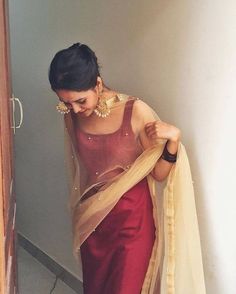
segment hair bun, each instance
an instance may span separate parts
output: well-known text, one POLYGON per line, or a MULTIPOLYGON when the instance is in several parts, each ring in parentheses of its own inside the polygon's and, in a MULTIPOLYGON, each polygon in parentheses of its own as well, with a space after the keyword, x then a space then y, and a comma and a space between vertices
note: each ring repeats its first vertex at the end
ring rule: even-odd
POLYGON ((82 43, 78 42, 79 43, 74 43, 73 45, 68 48, 70 49, 77 49, 83 45, 82 43))
POLYGON ((58 51, 51 62, 49 70, 49 79, 51 86, 52 90, 57 91, 55 90, 61 89, 79 91, 85 91, 89 89, 93 89, 97 84, 97 77, 100 76, 99 67, 95 53, 85 44, 78 42, 73 44, 69 47, 58 51))

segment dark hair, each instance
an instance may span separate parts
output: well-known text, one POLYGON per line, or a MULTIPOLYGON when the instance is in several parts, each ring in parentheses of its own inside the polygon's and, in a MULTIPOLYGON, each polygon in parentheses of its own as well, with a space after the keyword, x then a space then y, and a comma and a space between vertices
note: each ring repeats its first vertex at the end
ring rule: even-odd
POLYGON ((79 91, 85 91, 91 89, 95 87, 97 83, 97 77, 100 76, 99 67, 95 53, 86 45, 80 43, 76 43, 71 46, 56 53, 50 65, 49 70, 49 80, 51 85, 51 89, 54 91, 61 89, 79 91))

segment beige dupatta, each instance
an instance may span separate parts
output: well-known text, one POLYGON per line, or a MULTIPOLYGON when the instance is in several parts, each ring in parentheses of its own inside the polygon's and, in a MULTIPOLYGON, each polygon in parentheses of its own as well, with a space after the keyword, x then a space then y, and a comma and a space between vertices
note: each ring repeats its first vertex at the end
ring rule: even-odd
POLYGON ((79 250, 80 246, 106 216, 120 199, 122 195, 142 179, 147 176, 149 187, 151 193, 153 206, 153 214, 156 230, 156 237, 142 289, 142 294, 205 294, 205 286, 198 226, 191 173, 188 160, 184 146, 179 143, 177 163, 173 166, 166 182, 162 199, 158 198, 155 182, 150 173, 151 172, 162 153, 164 145, 162 144, 150 148, 144 151, 136 160, 129 169, 125 170, 121 175, 105 186, 94 195, 81 202, 79 185, 80 181, 80 176, 79 163, 77 155, 72 119, 70 113, 64 116, 65 122, 65 138, 67 158, 67 169, 69 173, 69 187, 71 192, 68 207, 70 209, 72 220, 73 244, 73 251, 75 258, 79 261, 79 250))

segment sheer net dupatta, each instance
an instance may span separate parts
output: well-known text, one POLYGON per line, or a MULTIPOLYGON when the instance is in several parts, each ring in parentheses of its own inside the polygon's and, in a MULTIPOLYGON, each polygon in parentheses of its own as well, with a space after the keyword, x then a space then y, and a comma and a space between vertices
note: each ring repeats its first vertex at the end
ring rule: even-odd
POLYGON ((119 200, 122 195, 142 179, 147 176, 153 204, 153 214, 156 230, 156 237, 142 289, 142 294, 205 294, 205 289, 200 242, 194 197, 191 174, 187 156, 184 146, 180 143, 178 150, 178 158, 169 175, 164 190, 164 197, 162 202, 157 196, 155 181, 149 174, 162 153, 164 147, 164 143, 157 145, 145 150, 136 160, 129 169, 123 172, 119 177, 89 198, 81 202, 80 179, 81 175, 78 155, 77 157, 75 135, 73 122, 70 113, 64 116, 65 122, 65 140, 66 160, 69 180, 70 198, 68 204, 72 220, 73 242, 73 250, 75 258, 79 261, 79 249, 81 245, 111 210, 119 200))
POLYGON ((161 293, 176 294, 206 294, 205 286, 199 230, 196 209, 193 186, 190 167, 186 151, 184 146, 180 143, 178 152, 178 156, 176 164, 172 169, 169 175, 166 186, 164 189, 164 221, 165 257, 162 272, 161 293))

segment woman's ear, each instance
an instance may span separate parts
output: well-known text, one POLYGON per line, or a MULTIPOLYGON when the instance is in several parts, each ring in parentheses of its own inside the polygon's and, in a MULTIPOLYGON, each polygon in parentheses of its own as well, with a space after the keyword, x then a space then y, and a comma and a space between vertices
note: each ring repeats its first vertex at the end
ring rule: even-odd
POLYGON ((97 87, 100 94, 103 90, 103 82, 100 76, 98 76, 97 79, 97 87))

